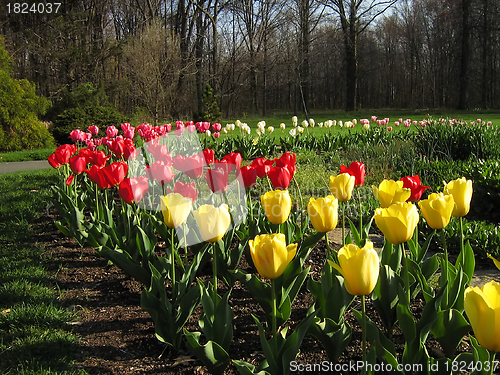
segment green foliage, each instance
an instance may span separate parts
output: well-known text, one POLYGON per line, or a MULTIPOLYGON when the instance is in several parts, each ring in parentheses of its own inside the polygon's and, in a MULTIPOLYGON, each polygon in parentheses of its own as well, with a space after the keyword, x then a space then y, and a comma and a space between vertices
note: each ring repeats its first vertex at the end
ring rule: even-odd
POLYGON ((112 107, 87 106, 82 108, 74 108, 68 109, 61 113, 54 122, 52 133, 56 141, 61 144, 68 143, 70 132, 75 129, 80 129, 87 132, 87 128, 92 125, 97 125, 103 132, 105 128, 112 125, 117 126, 122 123, 127 121, 127 118, 123 115, 119 113, 112 107))
POLYGON ((35 92, 35 85, 26 80, 18 80, 11 77, 10 60, 3 44, 3 39, 0 39, 0 151, 12 151, 24 149, 29 149, 49 147, 53 144, 53 139, 44 124, 39 121, 38 116, 44 114, 51 103, 45 98, 37 96, 35 92))
POLYGON ((203 97, 203 121, 207 121, 212 123, 221 121, 222 114, 219 108, 217 101, 217 97, 214 93, 213 89, 209 83, 207 83, 204 90, 203 97))
POLYGON ((414 134, 414 143, 416 151, 420 154, 430 159, 449 160, 461 160, 478 159, 496 157, 500 156, 500 146, 498 142, 500 135, 500 128, 496 125, 488 126, 484 123, 478 124, 473 124, 466 122, 456 122, 451 125, 448 121, 442 122, 430 120, 427 126, 423 128, 414 134))

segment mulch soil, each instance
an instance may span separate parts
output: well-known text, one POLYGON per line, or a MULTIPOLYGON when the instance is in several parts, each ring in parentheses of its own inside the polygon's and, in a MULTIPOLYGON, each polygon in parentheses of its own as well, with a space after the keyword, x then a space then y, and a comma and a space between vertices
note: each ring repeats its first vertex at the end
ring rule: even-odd
MULTIPOLYGON (((148 313, 140 307, 141 284, 127 276, 124 272, 101 257, 90 247, 81 248, 74 241, 63 236, 53 224, 54 218, 53 214, 39 219, 34 225, 37 232, 37 245, 45 246, 45 258, 48 269, 53 275, 57 287, 61 292, 61 299, 67 308, 75 311, 75 321, 68 323, 80 340, 80 350, 76 356, 75 367, 91 374, 208 374, 206 368, 186 349, 174 352, 156 338, 153 323, 148 313)), ((263 318, 263 312, 243 286, 237 282, 233 289, 230 299, 234 313, 234 336, 229 355, 232 359, 241 360, 257 365, 264 359, 256 326, 250 314, 263 318)), ((298 363, 318 364, 329 360, 321 344, 306 334, 297 359, 298 363)), ((353 331, 351 343, 338 361, 348 363, 361 360, 361 331, 358 323, 351 313, 347 313, 346 318, 353 331)), ((313 301, 304 284, 294 304, 291 317, 288 323, 292 328, 304 318, 313 301)), ((310 276, 318 280, 325 255, 324 242, 320 242, 307 261, 311 267, 310 276)), ((426 344, 430 355, 438 358, 444 356, 438 343, 431 336, 426 344)), ((185 328, 191 331, 197 331, 201 308, 197 308, 185 328)), ((404 338, 397 327, 392 339, 401 355, 404 347, 404 338)), ((412 305, 413 314, 418 317, 424 306, 423 300, 416 299, 412 305)), ((367 312, 373 321, 378 322, 378 318, 367 298, 367 312)), ((466 337, 459 346, 459 352, 471 350, 466 337)), ((226 370, 226 374, 239 374, 234 366, 230 365, 226 370)), ((202 271, 208 278, 212 267, 209 263, 202 271)), ((354 308, 360 309, 360 299, 355 299, 354 308)), ((219 294, 223 294, 225 286, 219 282, 219 294)))

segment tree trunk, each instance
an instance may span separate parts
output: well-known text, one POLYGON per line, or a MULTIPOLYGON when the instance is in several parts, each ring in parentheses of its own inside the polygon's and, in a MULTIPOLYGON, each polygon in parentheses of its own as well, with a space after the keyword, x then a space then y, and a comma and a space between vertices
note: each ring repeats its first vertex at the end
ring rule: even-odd
POLYGON ((469 72, 470 50, 469 41, 470 31, 469 22, 470 0, 462 0, 462 6, 461 10, 462 20, 462 32, 461 55, 461 59, 459 77, 460 86, 459 91, 459 100, 458 109, 465 110, 469 108, 469 72))

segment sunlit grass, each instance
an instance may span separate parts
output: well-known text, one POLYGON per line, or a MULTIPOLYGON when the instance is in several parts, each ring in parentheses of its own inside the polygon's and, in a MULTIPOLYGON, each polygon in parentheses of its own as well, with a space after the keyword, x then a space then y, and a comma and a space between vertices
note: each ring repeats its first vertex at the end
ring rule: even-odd
POLYGON ((55 147, 51 148, 40 149, 30 150, 26 150, 18 151, 14 152, 0 153, 0 162, 14 162, 34 160, 46 160, 49 155, 55 151, 55 147))
POLYGON ((43 267, 43 248, 34 245, 36 233, 33 228, 33 220, 44 214, 52 196, 50 186, 57 181, 57 171, 49 170, 22 172, 0 175, 0 189, 2 196, 0 203, 0 359, 0 374, 64 374, 85 373, 73 369, 71 364, 79 342, 66 323, 76 318, 60 302, 52 280, 43 267))

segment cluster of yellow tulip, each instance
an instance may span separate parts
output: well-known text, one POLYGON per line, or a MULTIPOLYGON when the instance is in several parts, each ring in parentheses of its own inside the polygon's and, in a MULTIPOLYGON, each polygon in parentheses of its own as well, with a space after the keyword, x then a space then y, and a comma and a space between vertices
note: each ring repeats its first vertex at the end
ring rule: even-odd
MULTIPOLYGON (((404 187, 403 181, 384 180, 377 186, 372 186, 374 195, 381 204, 374 212, 374 221, 389 243, 396 245, 407 242, 412 238, 421 216, 415 203, 416 199, 422 215, 429 227, 439 230, 445 228, 450 221, 451 216, 462 217, 469 212, 472 193, 472 181, 461 178, 445 184, 443 192, 429 194, 425 200, 419 200, 423 188, 418 180, 419 195, 415 200, 415 193, 412 189, 404 187)), ((337 260, 327 259, 328 263, 343 276, 346 290, 353 296, 364 296, 369 295, 374 289, 378 281, 380 265, 379 254, 373 249, 373 243, 367 240, 362 248, 356 244, 345 244, 336 254, 337 260)), ((492 281, 481 288, 466 288, 464 307, 479 343, 491 351, 500 351, 500 324, 498 320, 500 313, 500 284, 492 281), (491 321, 494 328, 490 330, 491 321)), ((282 275, 287 267, 297 254, 298 243, 287 244, 283 233, 266 233, 258 235, 248 242, 253 263, 261 276, 272 281, 282 275)), ((342 173, 337 176, 331 176, 329 183, 331 195, 320 198, 310 198, 307 207, 308 217, 314 229, 322 234, 336 229, 338 223, 339 202, 346 202, 351 199, 356 182, 354 174, 342 173)), ((204 205, 192 212, 199 228, 202 239, 208 242, 217 242, 223 237, 231 222, 228 206, 224 204, 220 206, 204 205)), ((261 195, 261 205, 270 223, 281 225, 287 221, 291 211, 292 202, 288 190, 273 190, 261 195)), ((164 221, 169 228, 175 228, 184 223, 192 209, 192 200, 179 194, 172 193, 162 197, 164 221)))
MULTIPOLYGON (((207 242, 218 242, 224 235, 232 222, 227 204, 223 204, 218 207, 206 204, 199 207, 197 210, 193 211, 193 215, 197 223, 202 239, 207 242)), ((176 228, 185 223, 188 216, 192 209, 192 200, 177 193, 170 193, 165 196, 161 196, 162 211, 165 224, 170 228, 176 228)))

